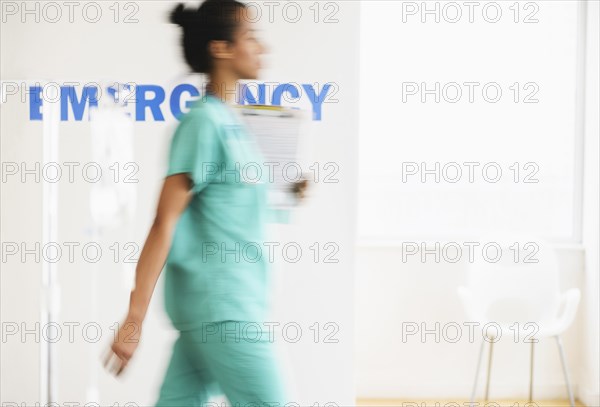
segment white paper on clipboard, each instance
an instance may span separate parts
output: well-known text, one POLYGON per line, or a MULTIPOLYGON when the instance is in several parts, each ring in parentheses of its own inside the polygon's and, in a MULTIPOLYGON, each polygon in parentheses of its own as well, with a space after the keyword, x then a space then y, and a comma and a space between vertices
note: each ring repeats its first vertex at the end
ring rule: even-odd
POLYGON ((306 123, 309 116, 306 111, 289 107, 264 105, 236 105, 235 109, 253 137, 260 149, 266 163, 277 163, 262 166, 263 170, 267 172, 266 177, 272 176, 274 180, 270 181, 269 196, 269 205, 276 209, 286 209, 296 207, 297 201, 292 189, 294 181, 299 181, 301 176, 306 170, 302 161, 304 155, 303 151, 306 147, 304 138, 306 123))

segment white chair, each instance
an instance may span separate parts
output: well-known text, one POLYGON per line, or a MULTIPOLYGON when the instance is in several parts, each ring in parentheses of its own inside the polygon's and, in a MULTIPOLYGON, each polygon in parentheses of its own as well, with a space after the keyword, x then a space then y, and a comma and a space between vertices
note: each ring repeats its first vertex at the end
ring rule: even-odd
MULTIPOLYGON (((486 244, 487 258, 482 255, 482 250, 474 250, 474 261, 469 261, 467 286, 458 287, 457 291, 470 322, 479 322, 480 328, 489 323, 496 323, 502 335, 511 337, 518 341, 531 342, 529 401, 532 402, 533 380, 534 343, 541 338, 554 337, 557 343, 571 407, 575 407, 567 365, 560 336, 574 320, 580 299, 580 290, 575 288, 560 294, 559 283, 559 267, 555 252, 545 240, 536 237, 517 235, 503 235, 479 239, 478 249, 482 249, 486 244), (497 248, 503 250, 500 259, 495 263, 497 248)), ((474 402, 484 347, 488 337, 486 332, 486 338, 482 339, 471 398, 471 406, 474 402)), ((485 401, 488 400, 493 344, 497 339, 491 336, 485 394, 485 401)))

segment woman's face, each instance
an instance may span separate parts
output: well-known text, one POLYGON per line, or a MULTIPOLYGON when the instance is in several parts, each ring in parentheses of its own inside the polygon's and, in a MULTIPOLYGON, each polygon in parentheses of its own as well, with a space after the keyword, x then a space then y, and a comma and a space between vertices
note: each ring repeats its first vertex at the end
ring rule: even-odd
POLYGON ((238 12, 238 28, 234 36, 234 41, 230 48, 233 53, 232 64, 232 69, 240 79, 257 79, 261 65, 261 56, 264 52, 264 47, 256 35, 257 25, 253 20, 255 20, 254 16, 250 15, 250 9, 247 8, 238 12))

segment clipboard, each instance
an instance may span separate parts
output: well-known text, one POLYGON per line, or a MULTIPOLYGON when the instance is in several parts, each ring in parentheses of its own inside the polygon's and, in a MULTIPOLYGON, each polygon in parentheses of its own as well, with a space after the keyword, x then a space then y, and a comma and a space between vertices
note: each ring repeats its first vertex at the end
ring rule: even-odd
POLYGON ((267 172, 266 176, 270 185, 268 196, 268 204, 275 209, 290 209, 296 207, 298 202, 293 189, 294 183, 300 181, 303 177, 304 168, 301 161, 302 157, 301 148, 305 146, 306 131, 305 126, 310 116, 307 111, 296 108, 281 106, 251 104, 253 105, 235 105, 234 109, 254 139, 264 159, 263 171, 267 172))

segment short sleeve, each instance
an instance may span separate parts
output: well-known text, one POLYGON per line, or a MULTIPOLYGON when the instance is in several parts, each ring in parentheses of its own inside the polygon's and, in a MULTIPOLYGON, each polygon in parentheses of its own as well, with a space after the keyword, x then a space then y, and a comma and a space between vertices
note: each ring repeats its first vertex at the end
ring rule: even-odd
POLYGON ((216 125, 203 109, 190 111, 183 116, 175 131, 170 144, 166 177, 172 175, 180 173, 188 173, 193 182, 192 191, 195 193, 199 192, 215 179, 218 173, 220 158, 220 141, 216 125))

